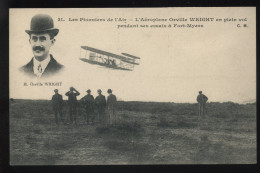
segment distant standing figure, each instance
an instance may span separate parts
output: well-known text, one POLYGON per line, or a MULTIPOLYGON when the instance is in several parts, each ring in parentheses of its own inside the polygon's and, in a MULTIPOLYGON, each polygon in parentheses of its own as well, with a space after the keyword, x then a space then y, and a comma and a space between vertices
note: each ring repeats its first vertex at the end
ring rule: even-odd
POLYGON ((112 65, 115 66, 116 66, 116 63, 114 59, 112 61, 112 65))
POLYGON ((202 91, 199 91, 199 95, 197 97, 197 101, 199 104, 199 116, 203 116, 204 114, 205 105, 208 99, 203 93, 202 95, 202 91))
POLYGON ((62 95, 61 96, 58 92, 58 89, 56 89, 54 90, 55 94, 52 97, 52 103, 53 109, 55 116, 55 121, 58 126, 58 113, 60 116, 61 121, 64 125, 63 113, 62 115, 63 100, 62 95))
POLYGON ((107 92, 110 95, 107 97, 107 101, 108 115, 109 116, 108 119, 110 124, 116 124, 117 122, 117 116, 115 111, 116 105, 117 100, 115 95, 113 93, 112 95, 112 90, 110 89, 108 89, 107 92))
POLYGON ((84 117, 85 119, 85 123, 88 124, 90 123, 90 119, 92 124, 94 124, 94 105, 95 103, 93 95, 91 95, 91 90, 89 89, 85 92, 89 93, 86 95, 81 99, 83 102, 85 110, 85 114, 86 113, 84 117))
POLYGON ((70 121, 74 123, 72 124, 76 124, 76 116, 77 100, 77 96, 81 95, 80 94, 75 88, 71 87, 70 86, 70 91, 69 91, 64 95, 68 96, 69 113, 70 115, 70 121))
POLYGON ((98 122, 102 122, 100 121, 104 122, 105 117, 105 113, 106 101, 105 96, 101 94, 103 92, 100 89, 98 91, 97 89, 98 95, 95 99, 95 103, 97 110, 97 118, 98 122))

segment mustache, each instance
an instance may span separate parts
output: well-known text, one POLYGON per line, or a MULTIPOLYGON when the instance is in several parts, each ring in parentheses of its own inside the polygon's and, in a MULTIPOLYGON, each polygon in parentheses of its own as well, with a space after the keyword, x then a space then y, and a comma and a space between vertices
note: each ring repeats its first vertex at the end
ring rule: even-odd
POLYGON ((33 50, 35 51, 39 50, 40 51, 44 51, 46 49, 44 47, 40 46, 37 46, 33 47, 33 50))

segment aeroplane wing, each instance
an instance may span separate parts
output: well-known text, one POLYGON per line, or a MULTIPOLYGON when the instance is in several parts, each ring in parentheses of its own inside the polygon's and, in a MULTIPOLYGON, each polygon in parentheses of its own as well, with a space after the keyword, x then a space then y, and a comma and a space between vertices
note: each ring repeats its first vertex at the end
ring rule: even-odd
POLYGON ((98 53, 99 54, 105 55, 119 59, 122 61, 130 64, 139 65, 138 63, 128 61, 126 57, 118 55, 108 52, 94 48, 86 46, 81 46, 82 49, 83 47, 83 49, 98 53))
POLYGON ((123 53, 121 54, 135 59, 140 59, 140 57, 138 57, 125 53, 123 53))

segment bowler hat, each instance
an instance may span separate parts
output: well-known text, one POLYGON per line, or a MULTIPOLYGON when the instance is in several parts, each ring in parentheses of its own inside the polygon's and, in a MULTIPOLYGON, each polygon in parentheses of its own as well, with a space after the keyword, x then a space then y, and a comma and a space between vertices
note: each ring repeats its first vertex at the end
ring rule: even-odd
POLYGON ((55 37, 58 34, 59 30, 60 29, 54 28, 54 23, 52 17, 46 14, 36 14, 38 15, 33 16, 31 20, 30 29, 31 30, 25 30, 25 32, 29 34, 34 33, 50 33, 50 32, 54 34, 55 37))
POLYGON ((55 89, 54 92, 58 92, 58 89, 55 89))
POLYGON ((110 89, 107 90, 108 93, 112 93, 112 90, 110 89))
POLYGON ((97 92, 102 92, 101 89, 98 89, 97 92))
POLYGON ((85 92, 90 93, 92 91, 89 89, 85 92))

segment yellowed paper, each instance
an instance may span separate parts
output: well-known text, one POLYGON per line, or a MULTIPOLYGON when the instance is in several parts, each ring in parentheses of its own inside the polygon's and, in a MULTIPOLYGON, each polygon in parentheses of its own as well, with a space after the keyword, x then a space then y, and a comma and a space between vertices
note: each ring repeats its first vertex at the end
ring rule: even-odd
MULTIPOLYGON (((107 89, 111 89, 119 101, 163 102, 196 104, 198 92, 202 91, 208 98, 208 102, 231 102, 237 104, 255 103, 256 99, 256 9, 252 7, 220 7, 190 8, 121 8, 57 9, 9 9, 9 15, 10 55, 9 59, 10 67, 10 98, 17 100, 21 99, 30 100, 45 100, 50 101, 54 93, 54 89, 58 89, 64 100, 69 98, 64 94, 73 86, 80 93, 78 100, 86 94, 87 89, 91 90, 94 97, 98 95, 96 90, 101 89, 103 94, 108 97, 107 89), (59 31, 49 52, 58 63, 64 66, 63 70, 46 78, 38 77, 29 77, 19 69, 32 60, 34 56, 32 49, 31 38, 25 31, 31 29, 30 24, 32 17, 38 14, 48 14, 53 19, 54 25, 59 31), (81 48, 84 46, 111 53, 105 56, 116 60, 117 65, 105 65, 104 59, 100 60, 101 64, 92 64, 82 60, 94 56, 98 58, 106 55, 81 48), (118 69, 119 63, 126 64, 125 68, 131 66, 130 70, 118 69), (134 59, 121 53, 126 53, 141 58, 134 59), (116 55, 128 59, 127 62, 117 58, 116 55), (136 64, 129 64, 130 60, 136 64)), ((168 157, 165 153, 165 159, 162 152, 142 158, 138 163, 142 164, 165 163, 170 164, 183 163, 255 163, 256 156, 247 160, 239 159, 232 162, 233 155, 225 161, 214 160, 200 160, 194 156, 195 148, 189 155, 183 150, 184 155, 179 158, 168 157)), ((98 160, 99 156, 95 155, 93 160, 83 161, 77 160, 70 162, 60 158, 52 162, 46 162, 36 161, 37 164, 129 164, 136 163, 136 155, 120 161, 120 150, 116 156, 112 156, 111 161, 98 160)), ((32 160, 21 162, 13 159, 19 155, 18 148, 13 145, 10 150, 16 154, 11 155, 12 164, 35 164, 32 160)), ((192 127, 176 132, 173 127, 171 134, 178 135, 196 136, 192 127)), ((76 153, 72 157, 81 154, 82 150, 86 151, 80 158, 88 157, 88 153, 86 148, 69 150, 69 154, 76 153)), ((241 146, 251 148, 256 152, 255 128, 251 133, 252 145, 246 144, 241 146)), ((173 155, 178 155, 171 138, 167 138, 171 147, 165 150, 173 155)), ((207 138, 213 146, 214 140, 221 141, 218 135, 207 138)), ((240 141, 247 141, 237 134, 233 134, 235 127, 229 134, 234 138, 241 138, 240 141)), ((108 151, 113 153, 113 149, 105 150, 103 144, 96 152, 108 151)), ((45 151, 43 141, 37 149, 41 152, 45 151)), ((153 115, 163 121, 155 110, 153 115)), ((181 115, 182 112, 175 111, 174 115, 181 115)), ((121 116, 127 114, 122 108, 121 116)), ((11 106, 10 111, 19 111, 11 106)), ((231 110, 239 112, 240 108, 235 108, 231 110)), ((222 133, 214 129, 212 133, 222 133)), ((210 135, 210 131, 200 133, 210 135)), ((145 143, 142 137, 140 145, 145 143)), ((154 146, 153 150, 162 148, 154 146)), ((134 116, 140 116, 135 111, 134 116)), ((222 123, 219 118, 216 123, 222 123)), ((61 153, 66 151, 56 149, 61 153)), ((197 107, 191 110, 197 111, 197 107)), ((84 128, 78 131, 84 132, 84 128)), ((226 109, 231 111, 230 106, 226 109)), ((227 145, 220 142, 222 146, 227 145)), ((166 111, 162 107, 162 112, 166 111)), ((16 127, 11 125, 11 129, 16 127)), ((147 134, 150 129, 146 129, 147 134)), ((153 134, 149 134, 150 139, 153 134)), ((231 143, 229 147, 234 147, 231 143)), ((241 150, 237 149, 237 154, 241 150)))

